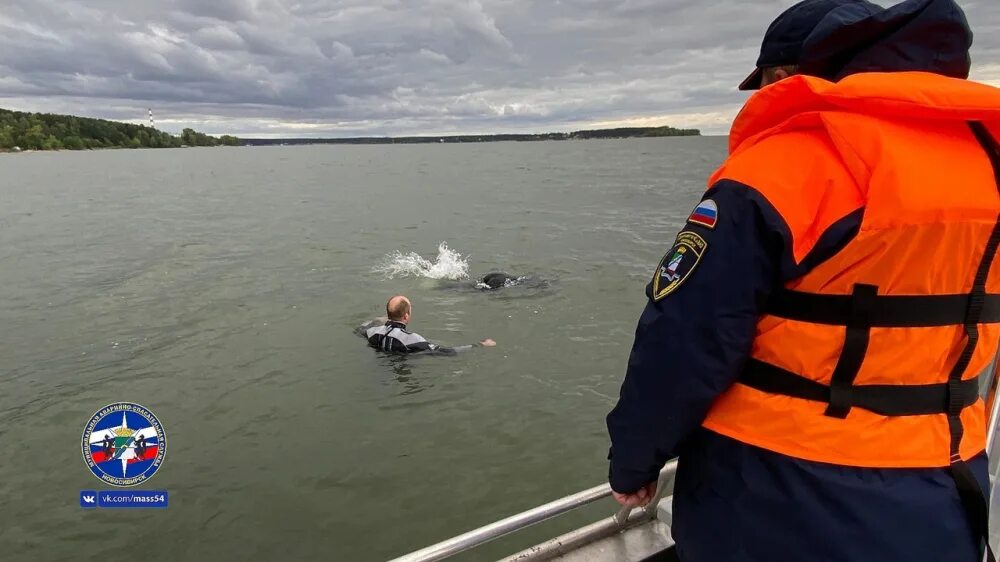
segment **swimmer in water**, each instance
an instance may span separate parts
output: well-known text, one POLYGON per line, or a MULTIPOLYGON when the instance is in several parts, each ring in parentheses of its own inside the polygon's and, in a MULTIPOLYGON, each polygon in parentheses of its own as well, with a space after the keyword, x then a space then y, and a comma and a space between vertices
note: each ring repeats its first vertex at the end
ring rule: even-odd
POLYGON ((477 284, 477 288, 480 288, 488 290, 493 290, 509 286, 516 283, 521 278, 510 275, 504 272, 490 272, 482 277, 477 284))
POLYGON ((439 354, 452 355, 476 347, 491 347, 496 346, 496 341, 487 338, 475 344, 451 347, 443 346, 428 341, 418 334, 408 331, 407 326, 411 320, 412 306, 409 300, 404 296, 398 295, 389 299, 386 306, 387 318, 378 318, 362 325, 357 328, 355 332, 367 340, 370 346, 380 351, 400 353, 411 353, 428 352, 439 354))
POLYGON ((546 280, 533 275, 514 275, 500 271, 493 271, 477 279, 474 285, 475 288, 482 291, 491 291, 508 288, 518 287, 533 290, 542 290, 550 288, 550 282, 546 280))

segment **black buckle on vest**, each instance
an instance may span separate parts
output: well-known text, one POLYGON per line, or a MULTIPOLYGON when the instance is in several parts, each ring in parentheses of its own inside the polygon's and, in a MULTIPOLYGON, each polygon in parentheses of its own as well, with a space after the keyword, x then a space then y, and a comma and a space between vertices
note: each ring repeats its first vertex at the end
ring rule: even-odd
POLYGON ((959 379, 949 379, 946 384, 947 392, 947 416, 958 418, 961 412, 966 406, 962 392, 963 388, 963 381, 959 379))
POLYGON ((868 347, 871 324, 871 313, 878 294, 878 286, 864 284, 855 284, 850 301, 850 314, 846 328, 845 342, 832 376, 830 386, 830 402, 825 412, 826 416, 843 419, 848 415, 853 405, 853 383, 860 369, 868 347))
POLYGON ((983 292, 975 291, 969 296, 969 300, 968 309, 966 313, 966 324, 970 323, 977 324, 980 322, 985 307, 986 299, 985 288, 983 292))

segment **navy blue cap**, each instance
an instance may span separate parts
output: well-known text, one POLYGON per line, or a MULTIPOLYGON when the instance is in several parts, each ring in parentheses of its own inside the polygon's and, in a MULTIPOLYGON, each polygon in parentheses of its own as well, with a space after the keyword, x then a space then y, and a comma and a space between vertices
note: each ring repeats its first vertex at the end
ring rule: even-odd
POLYGON ((883 9, 865 0, 804 0, 789 8, 775 19, 768 28, 763 39, 755 70, 739 85, 739 90, 756 90, 762 86, 763 68, 798 64, 804 43, 813 31, 828 14, 836 9, 846 5, 854 5, 869 14, 875 14, 883 9))
POLYGON ((973 35, 964 12, 955 0, 906 0, 889 8, 872 10, 861 4, 852 4, 836 9, 820 21, 803 45, 798 61, 798 73, 823 78, 835 82, 852 74, 864 72, 887 72, 922 71, 960 79, 968 79, 971 63, 969 51, 973 41, 973 35))

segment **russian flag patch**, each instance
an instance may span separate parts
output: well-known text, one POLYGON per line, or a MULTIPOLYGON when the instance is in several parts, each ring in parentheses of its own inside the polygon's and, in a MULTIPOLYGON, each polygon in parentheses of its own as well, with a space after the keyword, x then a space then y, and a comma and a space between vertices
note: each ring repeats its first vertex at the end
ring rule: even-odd
POLYGON ((687 222, 697 224, 712 229, 715 227, 718 217, 718 211, 716 203, 711 199, 706 199, 697 206, 687 220, 687 222))

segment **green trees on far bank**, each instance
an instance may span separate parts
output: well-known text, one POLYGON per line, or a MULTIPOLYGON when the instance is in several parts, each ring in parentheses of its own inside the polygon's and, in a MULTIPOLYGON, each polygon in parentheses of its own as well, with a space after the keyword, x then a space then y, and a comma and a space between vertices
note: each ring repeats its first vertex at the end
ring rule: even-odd
POLYGON ((220 138, 212 137, 186 128, 180 137, 147 126, 71 116, 20 112, 0 109, 0 150, 8 150, 18 147, 23 150, 55 150, 64 149, 75 150, 105 148, 172 148, 184 146, 236 146, 244 144, 240 139, 227 135, 220 138))
POLYGON ((244 143, 238 138, 227 134, 217 138, 201 133, 195 131, 189 128, 184 128, 180 137, 184 145, 191 146, 239 146, 244 143))

